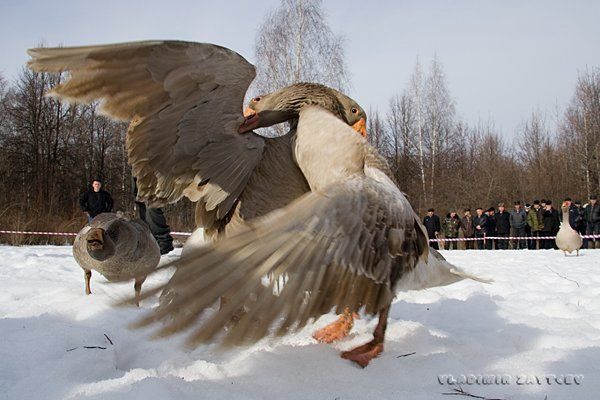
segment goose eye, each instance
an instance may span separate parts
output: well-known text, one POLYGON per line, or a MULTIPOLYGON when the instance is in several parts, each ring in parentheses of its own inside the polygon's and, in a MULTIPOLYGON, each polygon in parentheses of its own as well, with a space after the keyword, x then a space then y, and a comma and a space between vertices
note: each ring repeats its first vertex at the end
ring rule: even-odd
POLYGON ((261 99, 261 97, 256 97, 251 100, 254 102, 259 102, 261 99))
POLYGON ((351 111, 353 114, 357 114, 358 113, 358 109, 354 108, 352 108, 351 111))

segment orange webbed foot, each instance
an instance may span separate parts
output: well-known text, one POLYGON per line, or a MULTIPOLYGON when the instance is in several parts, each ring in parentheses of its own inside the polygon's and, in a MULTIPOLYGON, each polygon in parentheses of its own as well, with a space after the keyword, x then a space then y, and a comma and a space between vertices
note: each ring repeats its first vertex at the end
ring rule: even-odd
POLYGON ((382 353, 384 348, 383 342, 378 341, 374 340, 370 342, 355 348, 349 351, 343 352, 341 355, 342 358, 350 360, 356 363, 363 368, 364 368, 369 364, 372 359, 377 357, 382 353))
POLYGON ((322 343, 332 343, 347 336, 353 327, 354 318, 358 318, 357 313, 352 313, 346 308, 336 321, 313 333, 313 338, 322 343))

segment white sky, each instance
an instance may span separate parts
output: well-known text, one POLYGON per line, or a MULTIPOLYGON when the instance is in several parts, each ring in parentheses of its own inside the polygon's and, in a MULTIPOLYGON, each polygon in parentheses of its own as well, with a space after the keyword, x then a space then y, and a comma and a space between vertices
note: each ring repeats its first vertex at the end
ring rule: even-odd
MULTIPOLYGON (((409 1, 324 0, 324 6, 332 29, 346 38, 346 59, 352 78, 351 96, 366 108, 385 112, 390 98, 403 90, 418 58, 426 65, 436 53, 444 67, 451 92, 456 102, 459 115, 473 125, 479 120, 493 120, 497 129, 507 138, 513 137, 515 128, 535 110, 546 111, 551 123, 557 108, 562 108, 571 98, 578 71, 600 64, 600 1, 499 0, 409 1)), ((90 1, 62 0, 48 1, 0 0, 0 74, 13 79, 27 59, 25 49, 42 42, 48 45, 82 45, 148 39, 175 39, 216 43, 234 49, 252 62, 254 38, 266 12, 279 4, 279 0, 247 1, 119 0, 90 1)))

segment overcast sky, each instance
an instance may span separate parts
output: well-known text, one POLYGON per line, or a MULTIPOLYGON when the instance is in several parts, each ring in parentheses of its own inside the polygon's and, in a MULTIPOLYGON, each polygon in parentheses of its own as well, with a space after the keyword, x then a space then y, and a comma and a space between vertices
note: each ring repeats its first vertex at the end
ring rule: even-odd
MULTIPOLYGON (((562 109, 571 97, 578 72, 600 64, 600 1, 505 0, 501 1, 395 1, 325 0, 324 6, 330 25, 335 33, 343 35, 346 41, 346 59, 352 81, 351 96, 366 108, 385 112, 390 98, 404 89, 417 59, 427 65, 435 53, 442 63, 459 116, 470 122, 493 120, 497 129, 507 138, 512 138, 517 127, 535 110, 545 111, 551 123, 557 108, 562 109)), ((108 0, 98 1, 56 0, 52 1, 0 0, 0 71, 6 78, 13 79, 27 59, 26 49, 42 42, 49 46, 95 44, 147 39, 175 39, 216 43, 234 49, 252 62, 254 38, 266 12, 279 4, 279 0, 251 1, 108 0)))

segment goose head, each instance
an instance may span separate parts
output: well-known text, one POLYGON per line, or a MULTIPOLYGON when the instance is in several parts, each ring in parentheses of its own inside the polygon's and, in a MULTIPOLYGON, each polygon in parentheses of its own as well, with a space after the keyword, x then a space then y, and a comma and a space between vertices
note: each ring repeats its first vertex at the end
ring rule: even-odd
POLYGON ((104 261, 111 257, 115 254, 116 247, 114 241, 104 228, 91 228, 87 233, 85 237, 86 245, 86 249, 90 257, 98 261, 104 261))
POLYGON ((570 206, 569 202, 568 201, 564 201, 561 206, 561 210, 564 212, 562 213, 566 212, 568 213, 570 206))
POLYGON ((252 98, 244 114, 245 120, 238 129, 238 133, 245 133, 257 128, 266 127, 298 118, 300 110, 305 106, 316 105, 326 109, 351 126, 364 137, 366 137, 366 114, 363 108, 351 98, 331 88, 316 83, 296 83, 272 93, 252 98))

